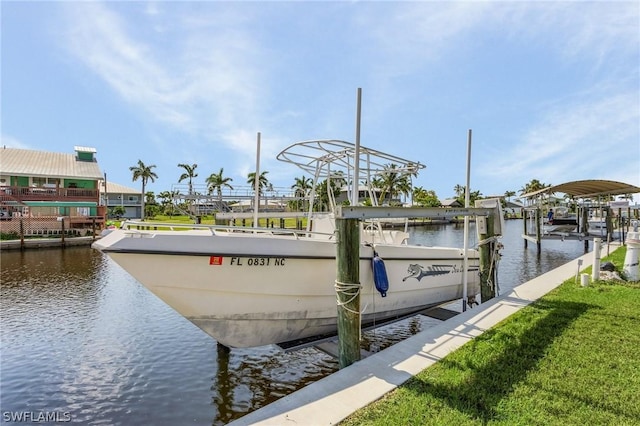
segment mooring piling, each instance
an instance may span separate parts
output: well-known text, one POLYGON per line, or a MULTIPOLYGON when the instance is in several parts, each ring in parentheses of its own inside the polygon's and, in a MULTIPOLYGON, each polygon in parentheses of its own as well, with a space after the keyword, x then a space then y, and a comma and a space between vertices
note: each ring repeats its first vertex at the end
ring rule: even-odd
MULTIPOLYGON (((492 244, 487 246, 487 252, 484 270, 488 272, 485 291, 494 292, 496 277, 494 252, 496 243, 494 236, 501 235, 500 225, 496 224, 500 215, 500 203, 496 200, 487 200, 492 206, 478 206, 474 208, 421 208, 354 206, 337 206, 335 220, 337 241, 336 246, 336 258, 337 272, 335 284, 337 301, 338 353, 340 369, 346 367, 359 360, 361 356, 360 347, 360 296, 362 287, 360 283, 360 220, 376 218, 392 218, 423 217, 439 219, 466 216, 486 217, 488 223, 485 235, 492 244)), ((491 298, 490 293, 482 293, 482 300, 485 301, 491 298)))
POLYGON ((495 266, 495 248, 496 242, 495 237, 495 214, 491 213, 486 217, 478 217, 476 220, 478 228, 478 232, 480 241, 479 245, 480 265, 480 283, 481 299, 483 303, 495 297, 496 295, 495 286, 497 274, 495 266))
POLYGON ((361 286, 359 280, 360 275, 359 266, 360 256, 359 252, 360 242, 359 219, 351 219, 336 218, 337 242, 337 278, 335 284, 337 300, 337 318, 339 345, 339 367, 344 368, 360 360, 360 294, 361 286))

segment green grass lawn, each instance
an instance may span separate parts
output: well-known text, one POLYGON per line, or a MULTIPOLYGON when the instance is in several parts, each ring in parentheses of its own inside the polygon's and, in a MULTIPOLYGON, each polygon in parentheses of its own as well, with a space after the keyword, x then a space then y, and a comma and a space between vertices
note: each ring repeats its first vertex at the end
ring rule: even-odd
MULTIPOLYGON (((640 284, 617 281, 598 281, 583 288, 572 278, 553 291, 422 372, 376 402, 345 419, 342 425, 485 425, 640 425, 640 284)), ((625 251, 624 246, 607 257, 621 270, 625 251)))

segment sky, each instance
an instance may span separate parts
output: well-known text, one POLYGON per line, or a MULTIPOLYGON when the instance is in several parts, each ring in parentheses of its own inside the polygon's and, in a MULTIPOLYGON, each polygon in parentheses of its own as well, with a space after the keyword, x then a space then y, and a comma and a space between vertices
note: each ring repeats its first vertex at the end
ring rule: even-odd
POLYGON ((234 187, 247 187, 247 174, 256 169, 256 134, 261 133, 260 169, 275 187, 290 188, 303 172, 294 166, 275 160, 277 153, 295 142, 313 139, 337 139, 355 142, 357 89, 362 88, 361 145, 427 165, 412 183, 435 192, 441 200, 455 196, 454 187, 466 183, 468 133, 472 130, 470 188, 486 196, 521 190, 532 178, 551 185, 582 179, 605 179, 640 185, 640 2, 533 1, 415 2, 357 1, 172 1, 42 2, 1 1, 1 138, 5 147, 72 153, 74 146, 96 147, 99 164, 108 181, 139 189, 141 181, 133 182, 130 168, 141 160, 159 176, 146 188, 157 193, 173 189, 184 171, 178 164, 197 164, 194 183, 204 185, 206 177, 222 168, 234 187))

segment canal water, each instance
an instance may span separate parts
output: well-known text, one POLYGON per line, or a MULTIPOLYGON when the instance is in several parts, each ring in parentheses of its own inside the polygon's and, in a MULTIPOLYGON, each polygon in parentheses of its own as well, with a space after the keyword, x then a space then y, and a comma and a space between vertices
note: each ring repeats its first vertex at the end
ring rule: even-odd
MULTIPOLYGON (((105 255, 87 247, 1 252, 0 330, 0 422, 54 419, 100 425, 170 424, 221 425, 240 417, 338 370, 337 361, 313 347, 286 352, 275 346, 224 351, 214 341, 151 294, 105 255)), ((584 243, 575 241, 544 241, 541 253, 531 243, 526 251, 521 237, 522 221, 507 221, 499 270, 499 286, 504 291, 584 254, 584 243)), ((421 315, 365 334, 365 349, 377 351, 439 322, 421 315)), ((463 246, 462 224, 418 226, 410 230, 413 241, 425 245, 463 246)), ((476 243, 472 224, 470 247, 476 243)))

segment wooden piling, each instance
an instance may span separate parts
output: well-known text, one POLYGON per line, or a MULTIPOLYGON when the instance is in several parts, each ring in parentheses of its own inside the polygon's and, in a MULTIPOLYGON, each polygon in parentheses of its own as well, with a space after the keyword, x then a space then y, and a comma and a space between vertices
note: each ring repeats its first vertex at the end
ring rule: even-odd
POLYGON ((337 270, 336 289, 338 306, 337 307, 337 314, 339 361, 339 368, 345 368, 360 359, 360 295, 359 270, 359 224, 357 219, 350 219, 336 218, 337 242, 336 256, 337 270))
POLYGON ((613 233, 614 228, 613 225, 613 211, 608 205, 605 209, 606 215, 605 219, 606 231, 606 236, 605 240, 608 244, 612 239, 613 233))
POLYGON ((588 252, 589 248, 589 241, 587 237, 588 235, 588 227, 589 229, 588 223, 589 211, 587 207, 582 207, 581 210, 581 221, 579 232, 585 236, 584 243, 584 249, 585 253, 588 252))
POLYGON ((542 229, 541 213, 541 209, 540 208, 536 208, 535 213, 536 235, 536 243, 538 251, 542 250, 541 249, 542 229))
POLYGON ((25 246, 24 235, 24 227, 23 218, 21 217, 19 221, 20 242, 20 249, 23 250, 25 246))
MULTIPOLYGON (((524 236, 528 235, 527 220, 527 210, 525 209, 522 210, 523 216, 523 234, 524 236)), ((527 238, 524 238, 524 248, 527 249, 528 247, 528 242, 527 238)))
POLYGON ((495 287, 497 272, 495 265, 495 246, 496 242, 494 238, 495 234, 495 228, 494 224, 495 218, 495 214, 489 214, 486 219, 485 232, 479 234, 480 241, 486 241, 479 246, 480 262, 480 282, 481 300, 483 303, 495 297, 495 287))
POLYGON ((64 248, 66 244, 65 243, 65 232, 64 217, 61 217, 60 221, 61 223, 61 246, 64 248))

